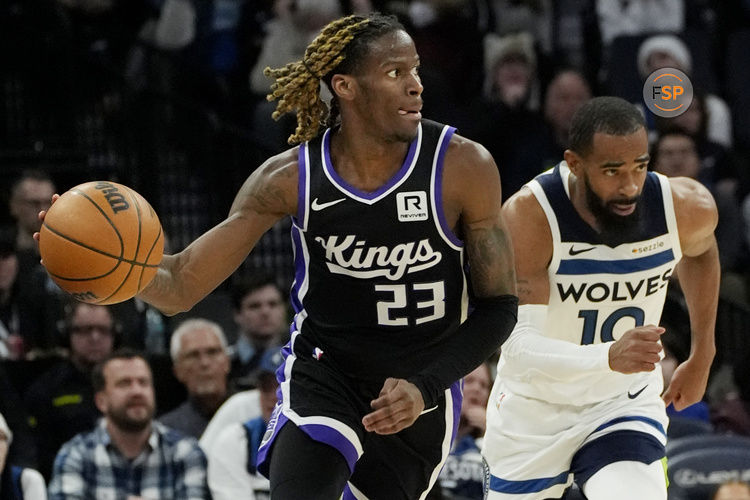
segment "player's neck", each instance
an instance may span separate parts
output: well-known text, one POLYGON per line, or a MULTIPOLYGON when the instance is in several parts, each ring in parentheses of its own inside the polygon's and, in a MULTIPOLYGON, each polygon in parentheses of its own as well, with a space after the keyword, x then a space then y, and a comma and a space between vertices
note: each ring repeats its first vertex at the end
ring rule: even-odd
POLYGON ((367 134, 353 134, 351 128, 345 130, 340 128, 335 131, 331 138, 331 148, 330 152, 333 168, 346 182, 360 190, 368 192, 375 191, 390 180, 401 167, 408 151, 409 144, 404 142, 388 142, 367 134))

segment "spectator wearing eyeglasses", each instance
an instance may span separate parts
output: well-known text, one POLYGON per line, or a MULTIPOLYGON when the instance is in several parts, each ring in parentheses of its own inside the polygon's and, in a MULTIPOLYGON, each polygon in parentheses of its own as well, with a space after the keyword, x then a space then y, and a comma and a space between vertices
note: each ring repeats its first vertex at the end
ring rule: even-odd
POLYGON ((189 436, 200 438, 212 416, 228 396, 227 382, 230 366, 225 335, 220 326, 214 322, 199 318, 186 320, 178 326, 172 335, 170 343, 170 352, 175 376, 186 387, 188 395, 187 400, 178 407, 162 416, 160 422, 189 436))
POLYGON ((48 481, 55 456, 62 445, 77 434, 92 428, 101 414, 95 405, 91 376, 94 366, 112 353, 116 340, 116 324, 109 307, 79 302, 71 302, 65 305, 65 315, 60 330, 62 346, 67 348, 68 356, 53 366, 32 384, 26 394, 25 402, 30 416, 30 423, 34 432, 38 451, 39 470, 48 481))

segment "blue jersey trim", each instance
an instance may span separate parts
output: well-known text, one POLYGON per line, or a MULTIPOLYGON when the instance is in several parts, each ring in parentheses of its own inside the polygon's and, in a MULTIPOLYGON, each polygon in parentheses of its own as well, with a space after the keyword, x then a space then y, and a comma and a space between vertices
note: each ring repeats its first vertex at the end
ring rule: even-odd
POLYGON ((645 423, 653 427, 665 436, 666 436, 666 432, 663 426, 657 421, 653 419, 645 417, 639 416, 628 416, 624 417, 620 417, 609 421, 601 425, 594 430, 592 434, 601 430, 619 423, 633 421, 640 421, 645 423))
MULTIPOLYGON (((542 188, 556 216, 562 242, 587 242, 593 244, 600 244, 601 240, 597 232, 581 218, 565 190, 559 164, 551 171, 538 175, 535 179, 542 188)), ((668 232, 661 185, 658 176, 652 172, 648 172, 643 188, 639 203, 642 213, 648 215, 633 241, 645 241, 662 235, 668 232)))
POLYGON ((365 192, 360 190, 346 182, 334 169, 330 154, 331 129, 326 130, 322 140, 323 156, 324 154, 323 168, 329 173, 335 184, 348 193, 360 198, 371 201, 376 199, 386 193, 402 180, 409 172, 414 162, 418 146, 422 139, 421 134, 421 125, 415 137, 410 143, 408 148, 407 155, 400 168, 386 183, 373 192, 365 192))
POLYGON ((567 483, 569 472, 566 471, 554 477, 523 480, 515 481, 503 479, 493 475, 490 476, 489 490, 503 493, 514 494, 531 493, 540 492, 555 485, 567 483))
POLYGON ((308 273, 307 263, 304 256, 304 251, 302 243, 301 229, 294 224, 291 229, 292 245, 293 245, 295 269, 294 278, 290 295, 291 304, 295 314, 299 314, 304 308, 300 294, 304 282, 307 277, 308 273))
POLYGON ((442 194, 443 182, 443 172, 445 155, 450 141, 457 128, 448 126, 447 131, 440 146, 438 151, 434 174, 435 178, 435 189, 433 195, 435 203, 435 207, 437 214, 438 222, 447 238, 455 245, 462 248, 464 244, 452 230, 446 220, 444 211, 442 194))
POLYGON ((561 275, 579 275, 602 274, 626 274, 653 269, 670 262, 674 260, 674 255, 673 250, 669 249, 650 256, 635 259, 619 260, 611 260, 607 261, 603 260, 583 259, 562 259, 556 274, 561 275))
POLYGON ((306 153, 308 150, 308 143, 304 143, 300 145, 298 153, 298 207, 296 216, 297 224, 301 227, 305 227, 305 216, 307 212, 307 194, 306 190, 309 164, 307 164, 306 157, 306 153))

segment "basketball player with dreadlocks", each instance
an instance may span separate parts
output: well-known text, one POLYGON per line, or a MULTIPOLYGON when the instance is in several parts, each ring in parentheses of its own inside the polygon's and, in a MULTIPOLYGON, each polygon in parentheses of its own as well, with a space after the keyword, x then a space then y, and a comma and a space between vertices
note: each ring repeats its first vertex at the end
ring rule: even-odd
POLYGON ((279 100, 274 117, 296 110, 298 126, 289 143, 299 145, 270 159, 248 177, 235 199, 228 218, 174 256, 165 256, 156 278, 140 296, 169 314, 189 309, 236 270, 264 232, 283 216, 292 216, 296 271, 291 297, 295 312, 291 340, 284 348, 285 362, 277 373, 281 396, 258 452, 259 471, 270 475, 272 498, 279 499, 353 499, 424 499, 448 454, 461 406, 460 379, 496 351, 515 325, 517 304, 512 249, 500 215, 501 193, 497 167, 485 148, 454 133, 454 128, 421 119, 422 87, 418 74, 419 60, 413 41, 394 18, 374 14, 368 17, 351 16, 331 22, 309 46, 302 60, 266 73, 275 79, 269 99, 279 100), (321 80, 334 97, 329 111, 318 94, 321 80), (468 313, 467 261, 473 295, 472 312, 468 313))

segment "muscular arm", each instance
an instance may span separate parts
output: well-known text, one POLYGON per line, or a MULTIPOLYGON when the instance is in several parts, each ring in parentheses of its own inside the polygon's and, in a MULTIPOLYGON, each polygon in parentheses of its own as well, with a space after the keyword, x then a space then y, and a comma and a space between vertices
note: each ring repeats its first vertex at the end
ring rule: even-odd
POLYGON ((597 345, 580 346, 567 342, 542 336, 541 328, 546 317, 546 309, 549 299, 549 281, 547 268, 552 256, 552 238, 546 216, 532 192, 526 187, 514 195, 503 208, 502 215, 511 233, 516 257, 517 284, 520 304, 519 321, 514 331, 503 346, 503 352, 508 364, 518 365, 517 372, 542 373, 559 380, 572 380, 593 370, 607 370, 607 346, 597 345))
POLYGON ((165 255, 154 279, 138 296, 152 304, 168 315, 188 310, 213 290, 236 270, 263 234, 283 216, 297 213, 297 149, 293 148, 268 160, 247 179, 236 196, 227 218, 197 239, 182 251, 174 255, 165 255))
POLYGON ((468 373, 495 352, 510 333, 515 322, 517 304, 512 246, 506 226, 501 217, 501 191, 498 170, 491 156, 483 147, 460 136, 455 136, 446 154, 443 183, 446 215, 457 217, 458 232, 462 235, 469 264, 475 309, 443 348, 442 354, 429 366, 410 381, 419 387, 427 405, 431 405, 451 383, 468 373))
POLYGON ((688 307, 691 327, 691 351, 688 360, 677 368, 670 384, 663 396, 666 403, 672 402, 678 411, 700 400, 704 393, 711 364, 715 354, 714 331, 717 311, 720 270, 717 247, 714 232, 718 219, 718 213, 713 199, 707 189, 694 180, 685 178, 670 178, 683 258, 675 270, 688 307))
POLYGON ((441 347, 441 351, 426 368, 407 380, 388 378, 378 398, 371 402, 372 412, 363 418, 364 429, 382 434, 391 434, 411 425, 425 408, 432 409, 450 385, 472 370, 498 349, 503 340, 509 335, 516 320, 517 303, 511 246, 505 226, 500 216, 501 192, 497 168, 488 152, 481 146, 459 136, 454 136, 448 148, 443 175, 443 198, 446 217, 453 227, 458 225, 463 236, 471 271, 475 308, 468 318, 441 347))
POLYGON ((540 373, 556 380, 572 382, 598 372, 606 372, 612 370, 628 373, 653 370, 659 358, 657 341, 663 329, 651 326, 634 329, 628 332, 616 343, 580 345, 544 336, 541 332, 545 324, 549 299, 549 288, 548 266, 552 256, 553 242, 547 219, 537 199, 529 189, 525 188, 514 195, 503 208, 503 215, 512 236, 516 265, 519 299, 519 318, 515 329, 503 346, 503 354, 507 364, 516 373, 530 377, 540 373))

